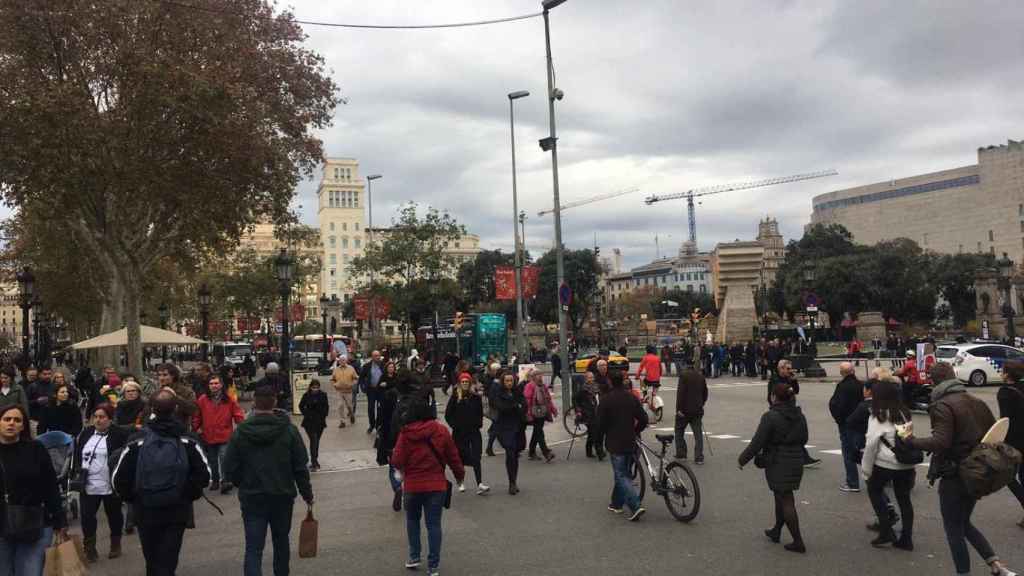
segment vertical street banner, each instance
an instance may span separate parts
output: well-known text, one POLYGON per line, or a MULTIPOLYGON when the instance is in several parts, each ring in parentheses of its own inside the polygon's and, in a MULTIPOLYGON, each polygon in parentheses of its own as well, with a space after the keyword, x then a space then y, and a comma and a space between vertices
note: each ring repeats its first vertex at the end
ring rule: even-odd
MULTIPOLYGON (((370 304, 371 298, 368 296, 360 295, 353 298, 355 311, 355 318, 358 320, 370 320, 370 304)), ((384 298, 377 297, 373 299, 375 305, 374 316, 376 320, 381 320, 387 318, 390 313, 390 302, 384 298)))
POLYGON ((522 270, 523 292, 524 298, 532 298, 538 295, 539 289, 539 272, 540 270, 538 266, 524 266, 522 270))
POLYGON ((508 266, 499 266, 495 268, 495 292, 497 300, 515 300, 516 293, 515 286, 515 272, 514 267, 508 266))

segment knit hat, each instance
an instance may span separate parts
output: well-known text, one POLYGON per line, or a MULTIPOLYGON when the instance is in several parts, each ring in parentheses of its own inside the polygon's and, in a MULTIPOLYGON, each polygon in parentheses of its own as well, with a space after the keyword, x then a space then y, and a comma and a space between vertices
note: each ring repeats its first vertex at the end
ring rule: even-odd
POLYGON ((467 372, 463 372, 458 376, 458 380, 459 382, 466 381, 472 381, 472 376, 467 372))

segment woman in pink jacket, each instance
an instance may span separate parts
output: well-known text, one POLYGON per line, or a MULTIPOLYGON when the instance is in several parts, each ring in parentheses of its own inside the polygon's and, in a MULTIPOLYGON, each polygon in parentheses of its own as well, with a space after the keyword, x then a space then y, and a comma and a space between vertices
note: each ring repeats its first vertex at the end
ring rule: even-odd
POLYGON ((529 444, 529 459, 538 460, 536 449, 538 444, 546 461, 550 462, 555 458, 552 452, 547 446, 544 433, 544 426, 546 422, 552 422, 557 412, 552 395, 543 382, 543 374, 538 370, 534 369, 529 372, 528 381, 524 390, 524 395, 527 402, 527 414, 529 422, 533 425, 533 431, 529 444))
POLYGON ((224 393, 223 384, 217 375, 211 377, 208 385, 209 393, 201 395, 197 401, 197 409, 192 418, 192 429, 203 441, 204 449, 212 474, 211 490, 220 490, 222 494, 230 493, 232 486, 226 479, 221 485, 221 473, 226 447, 232 435, 235 424, 243 421, 245 416, 237 402, 224 393))

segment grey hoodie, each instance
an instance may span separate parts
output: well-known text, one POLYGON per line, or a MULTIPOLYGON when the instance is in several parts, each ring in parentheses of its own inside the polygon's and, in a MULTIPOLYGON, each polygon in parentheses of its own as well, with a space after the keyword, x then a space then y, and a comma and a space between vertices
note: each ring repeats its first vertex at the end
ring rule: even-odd
POLYGON ((945 396, 949 394, 966 392, 966 386, 957 379, 950 379, 942 382, 933 388, 930 399, 933 404, 945 396))

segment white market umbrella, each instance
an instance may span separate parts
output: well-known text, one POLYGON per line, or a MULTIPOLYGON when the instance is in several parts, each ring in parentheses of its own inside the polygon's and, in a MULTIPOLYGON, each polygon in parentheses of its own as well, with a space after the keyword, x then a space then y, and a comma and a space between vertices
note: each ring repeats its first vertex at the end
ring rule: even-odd
MULTIPOLYGON (((206 342, 195 338, 175 332, 149 326, 141 325, 141 344, 146 345, 200 345, 206 342)), ((72 349, 79 350, 123 346, 127 346, 127 327, 107 334, 94 337, 71 345, 72 349)))

